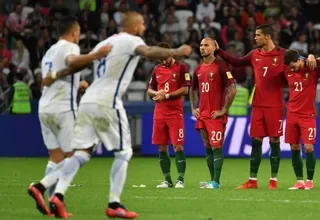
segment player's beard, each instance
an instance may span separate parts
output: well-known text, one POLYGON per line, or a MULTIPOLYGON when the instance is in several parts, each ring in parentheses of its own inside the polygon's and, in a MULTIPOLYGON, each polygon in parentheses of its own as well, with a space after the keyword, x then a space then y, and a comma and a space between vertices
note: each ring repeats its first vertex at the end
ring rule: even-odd
POLYGON ((214 55, 212 54, 214 53, 210 53, 208 54, 202 55, 202 58, 207 58, 214 55))

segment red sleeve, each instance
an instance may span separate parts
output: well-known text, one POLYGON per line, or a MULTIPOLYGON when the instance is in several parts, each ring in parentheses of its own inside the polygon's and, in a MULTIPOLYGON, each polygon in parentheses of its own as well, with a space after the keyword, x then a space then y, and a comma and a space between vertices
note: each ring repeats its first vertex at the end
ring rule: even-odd
POLYGON ((155 71, 156 71, 156 66, 153 70, 151 79, 150 80, 149 84, 149 88, 157 91, 157 83, 155 71))
POLYGON ((191 86, 193 90, 197 90, 198 88, 198 84, 199 86, 198 81, 197 75, 198 67, 195 68, 197 69, 195 69, 192 77, 192 81, 191 86))
POLYGON ((242 57, 236 57, 229 54, 223 50, 221 49, 218 50, 218 55, 226 62, 234 66, 238 67, 242 66, 251 65, 251 59, 253 55, 254 51, 254 50, 249 52, 249 53, 242 57))
POLYGON ((179 81, 180 87, 190 86, 190 80, 191 80, 190 78, 189 69, 187 65, 183 63, 180 63, 180 76, 179 81))
POLYGON ((219 67, 219 69, 220 75, 225 85, 228 86, 236 82, 232 75, 232 74, 226 63, 220 60, 217 60, 216 63, 219 67))

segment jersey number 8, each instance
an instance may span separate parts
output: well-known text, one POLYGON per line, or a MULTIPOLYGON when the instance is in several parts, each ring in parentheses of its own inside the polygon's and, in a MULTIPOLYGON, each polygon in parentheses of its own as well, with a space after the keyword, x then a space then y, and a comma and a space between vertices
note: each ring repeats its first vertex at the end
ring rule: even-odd
POLYGON ((164 86, 164 90, 165 92, 169 92, 169 82, 166 82, 164 86))

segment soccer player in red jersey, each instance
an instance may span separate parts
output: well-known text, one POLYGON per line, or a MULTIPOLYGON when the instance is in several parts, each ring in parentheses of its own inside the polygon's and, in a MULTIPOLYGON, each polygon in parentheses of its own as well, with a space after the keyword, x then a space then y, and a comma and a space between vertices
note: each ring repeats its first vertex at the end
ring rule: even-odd
POLYGON ((314 146, 316 138, 316 113, 315 102, 318 78, 320 77, 320 69, 319 67, 312 71, 306 66, 305 61, 296 50, 289 50, 285 52, 284 58, 284 62, 287 67, 285 73, 288 82, 289 90, 289 100, 287 104, 287 111, 285 137, 285 142, 290 144, 292 155, 292 164, 297 180, 296 184, 289 189, 293 190, 302 189, 313 189, 313 178, 315 170, 316 160, 314 152, 314 146), (304 183, 303 174, 303 164, 300 152, 300 144, 301 138, 305 149, 306 161, 307 179, 304 183))
POLYGON ((220 177, 224 158, 222 149, 224 138, 224 134, 227 122, 227 112, 233 101, 236 94, 236 88, 235 81, 225 62, 219 60, 214 56, 215 44, 211 38, 205 38, 201 41, 200 48, 201 55, 203 58, 203 62, 197 66, 194 72, 190 94, 190 98, 192 111, 197 120, 196 125, 196 129, 199 131, 205 146, 207 165, 209 169, 211 177, 211 182, 204 188, 220 188, 220 177), (196 106, 197 93, 199 96, 199 107, 196 106))
MULTIPOLYGON (((174 188, 184 188, 184 176, 186 168, 186 160, 183 147, 184 143, 184 130, 183 107, 183 96, 187 94, 190 84, 190 77, 187 65, 181 62, 177 62, 173 57, 168 57, 167 59, 161 60, 161 63, 154 68, 151 79, 149 84, 148 93, 156 102, 154 111, 152 143, 159 146, 159 156, 160 166, 165 179, 157 188, 166 188, 173 187, 173 183, 170 172, 171 161, 168 152, 168 145, 170 140, 175 152, 175 160, 178 174, 178 178, 174 188)), ((165 48, 171 48, 168 44, 163 42, 158 46, 165 48)))
MULTIPOLYGON (((269 181, 269 189, 277 189, 277 178, 280 162, 280 136, 282 136, 283 130, 284 103, 283 94, 283 87, 286 80, 284 74, 285 66, 283 62, 285 49, 275 45, 273 41, 273 28, 269 25, 261 25, 256 28, 255 39, 258 48, 253 50, 243 57, 235 57, 228 54, 225 51, 218 49, 219 56, 228 63, 238 66, 252 65, 254 70, 255 86, 255 90, 253 98, 251 120, 250 135, 252 138, 252 147, 250 163, 250 177, 248 181, 237 188, 242 189, 258 188, 257 177, 258 172, 262 157, 262 142, 264 137, 269 137, 271 149, 270 159, 271 169, 271 177, 269 181)), ((308 62, 310 61, 310 66, 314 66, 316 63, 315 57, 310 56, 308 62)), ((216 48, 219 47, 216 42, 216 48)))

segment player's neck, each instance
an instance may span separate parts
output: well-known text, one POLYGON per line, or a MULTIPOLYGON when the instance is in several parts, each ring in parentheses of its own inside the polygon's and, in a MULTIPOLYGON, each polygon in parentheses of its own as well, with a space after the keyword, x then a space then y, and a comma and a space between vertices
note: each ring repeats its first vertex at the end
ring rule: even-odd
POLYGON ((73 36, 64 35, 66 36, 60 36, 60 40, 65 40, 69 42, 74 43, 72 37, 73 36))
POLYGON ((171 68, 175 63, 176 61, 173 57, 170 65, 171 68))
POLYGON ((203 57, 203 63, 209 65, 207 64, 211 64, 216 58, 215 56, 211 55, 212 56, 203 57))
POLYGON ((275 47, 275 44, 272 42, 271 42, 266 45, 267 46, 262 47, 262 49, 264 52, 268 52, 272 51, 275 47))

